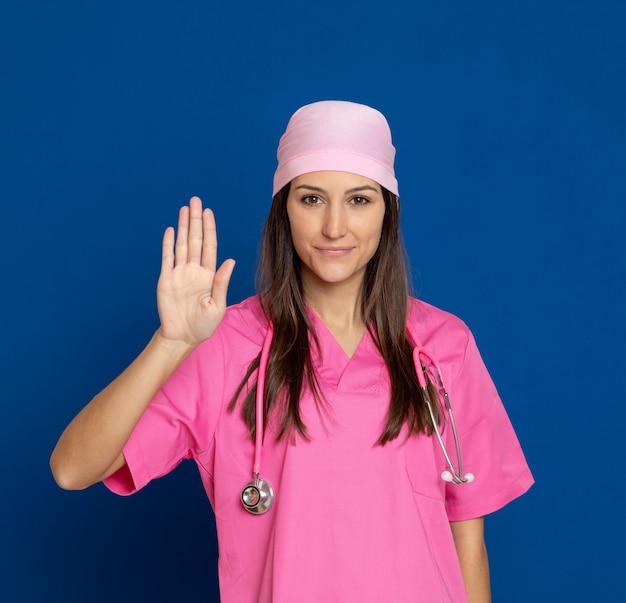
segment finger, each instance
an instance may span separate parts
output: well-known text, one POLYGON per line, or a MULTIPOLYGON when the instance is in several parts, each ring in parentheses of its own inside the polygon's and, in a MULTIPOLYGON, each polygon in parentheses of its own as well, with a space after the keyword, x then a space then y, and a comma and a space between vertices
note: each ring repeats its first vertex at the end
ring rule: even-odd
POLYGON ((211 270, 216 271, 217 255, 217 237, 216 226, 213 212, 208 208, 203 211, 203 232, 202 255, 202 266, 211 270))
POLYGON ((189 210, 188 254, 187 261, 192 262, 200 263, 203 249, 203 222, 202 201, 195 196, 190 199, 189 210))
POLYGON ((173 227, 168 227, 164 234, 162 242, 162 254, 161 273, 165 273, 171 271, 174 266, 174 245, 175 233, 173 227))
POLYGON ((178 230, 176 238, 175 255, 175 264, 179 265, 187 262, 188 248, 187 249, 189 226, 189 207, 183 206, 179 210, 178 230))
POLYGON ((217 304, 222 307, 226 307, 228 286, 235 266, 235 260, 229 259, 224 261, 216 273, 213 281, 213 285, 211 295, 217 304))

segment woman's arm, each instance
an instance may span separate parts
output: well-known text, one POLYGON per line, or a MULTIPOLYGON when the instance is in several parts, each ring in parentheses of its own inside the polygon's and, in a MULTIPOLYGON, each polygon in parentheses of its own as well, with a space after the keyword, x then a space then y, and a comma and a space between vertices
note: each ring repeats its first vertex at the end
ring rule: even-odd
POLYGON ((173 345, 157 332, 143 351, 124 372, 95 397, 72 421, 64 431, 51 456, 50 465, 55 479, 60 487, 70 490, 83 489, 111 475, 125 464, 122 450, 143 413, 158 390, 189 352, 189 348, 173 345))
POLYGON ((76 416, 63 433, 52 454, 50 463, 53 474, 58 484, 64 489, 83 489, 109 476, 125 464, 122 451, 133 430, 155 394, 191 351, 215 332, 226 310, 226 293, 234 265, 234 260, 228 260, 216 271, 217 242, 215 224, 212 212, 208 209, 203 211, 200 199, 193 197, 189 206, 181 208, 176 242, 174 228, 168 228, 164 234, 161 272, 157 289, 157 297, 161 326, 144 350, 124 372, 100 393, 76 416))
POLYGON ((450 523, 451 528, 468 598, 469 603, 491 603, 491 597, 488 558, 484 535, 484 517, 469 520, 450 523))

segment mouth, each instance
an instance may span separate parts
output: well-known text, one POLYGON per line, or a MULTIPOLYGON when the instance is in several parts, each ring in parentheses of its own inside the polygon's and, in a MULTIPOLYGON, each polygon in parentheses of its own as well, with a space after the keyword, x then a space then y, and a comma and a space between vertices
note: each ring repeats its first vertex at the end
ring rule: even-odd
POLYGON ((323 247, 315 247, 316 250, 323 255, 330 257, 339 257, 347 254, 351 252, 353 248, 351 247, 331 247, 325 246, 323 247))

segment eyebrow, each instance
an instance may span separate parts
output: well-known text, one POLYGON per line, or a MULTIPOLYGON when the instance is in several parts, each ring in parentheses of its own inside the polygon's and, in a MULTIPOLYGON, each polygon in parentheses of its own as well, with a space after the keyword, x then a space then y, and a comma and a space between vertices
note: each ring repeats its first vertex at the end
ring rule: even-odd
MULTIPOLYGON (((376 188, 369 185, 363 185, 356 187, 352 188, 345 191, 345 194, 351 194, 366 191, 380 192, 376 188)), ((322 193, 327 192, 322 188, 311 185, 305 184, 297 186, 294 190, 304 189, 322 193)))

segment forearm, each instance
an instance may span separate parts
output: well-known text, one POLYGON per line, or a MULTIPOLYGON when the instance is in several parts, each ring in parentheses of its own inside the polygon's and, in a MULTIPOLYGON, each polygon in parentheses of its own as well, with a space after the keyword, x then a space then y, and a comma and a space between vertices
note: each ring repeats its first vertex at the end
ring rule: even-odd
POLYGON ((64 489, 83 489, 103 479, 124 465, 122 450, 142 415, 159 389, 191 351, 191 347, 165 340, 157 332, 143 351, 127 369, 101 392, 76 416, 63 433, 52 454, 50 463, 53 474, 58 484, 64 489))
POLYGON ((489 567, 486 545, 484 539, 484 526, 483 517, 460 522, 451 522, 451 527, 467 595, 469 603, 491 603, 489 567))

